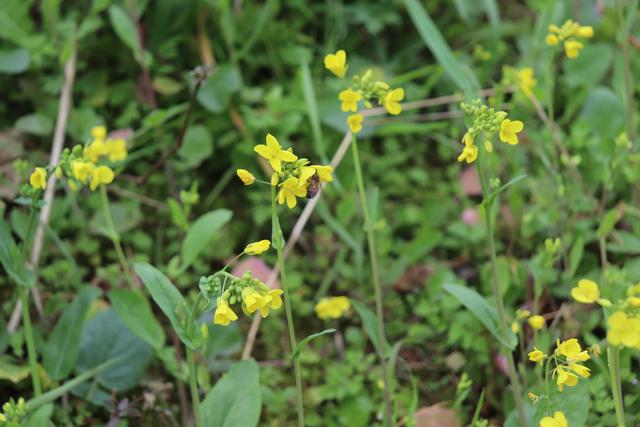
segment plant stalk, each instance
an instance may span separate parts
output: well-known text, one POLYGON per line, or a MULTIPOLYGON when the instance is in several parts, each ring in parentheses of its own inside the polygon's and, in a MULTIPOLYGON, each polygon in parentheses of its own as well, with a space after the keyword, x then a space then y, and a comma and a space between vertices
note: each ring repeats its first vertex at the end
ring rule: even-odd
MULTIPOLYGON (((489 199, 490 195, 488 185, 485 179, 483 156, 482 153, 478 158, 478 162, 477 169, 483 197, 483 207, 485 219, 485 223, 490 252, 491 259, 492 281, 491 279, 492 289, 496 302, 501 333, 504 341, 508 341, 508 329, 507 318, 498 281, 497 264, 497 258, 495 245, 492 215, 493 200, 489 199)), ((522 390, 516 369, 512 352, 501 343, 500 343, 507 359, 508 369, 508 373, 513 390, 515 402, 519 420, 522 427, 527 427, 527 423, 522 395, 522 390)))
POLYGON ((386 359, 386 351, 385 347, 386 339, 384 324, 382 294, 377 256, 377 251, 375 238, 372 224, 368 209, 364 183, 358 150, 356 137, 354 136, 351 144, 359 196, 364 218, 364 223, 368 246, 374 289, 378 335, 378 343, 380 351, 379 355, 381 364, 384 390, 385 416, 385 424, 389 427, 393 426, 393 414, 390 384, 386 359))
POLYGON ((33 388, 35 397, 39 397, 42 393, 38 366, 31 320, 29 312, 29 304, 27 290, 18 284, 19 297, 22 305, 22 310, 24 331, 24 335, 27 345, 28 357, 33 388))
MULTIPOLYGON (((284 292, 284 302, 287 321, 289 339, 292 354, 297 347, 297 343, 293 321, 289 289, 286 274, 283 250, 284 243, 279 221, 278 212, 276 204, 276 189, 273 185, 271 188, 272 198, 272 224, 273 228, 272 233, 272 243, 277 253, 277 260, 280 272, 280 276, 281 286, 284 292)), ((296 384, 298 427, 304 427, 304 412, 301 369, 299 357, 293 357, 294 371, 296 384)))
POLYGON ((192 399, 192 403, 194 415, 195 422, 197 427, 202 427, 205 425, 201 423, 200 406, 200 401, 198 388, 196 379, 197 373, 193 349, 186 347, 187 360, 188 364, 189 377, 190 391, 192 399))
POLYGON ((103 212, 108 229, 110 238, 114 246, 119 262, 131 289, 135 288, 135 282, 131 274, 131 270, 122 247, 119 235, 116 230, 110 210, 109 201, 105 184, 101 185, 100 189, 103 212))
POLYGON ((617 426, 618 427, 625 427, 624 414, 624 407, 621 387, 620 364, 620 349, 617 347, 609 345, 608 348, 608 363, 610 375, 611 386, 614 402, 617 426))

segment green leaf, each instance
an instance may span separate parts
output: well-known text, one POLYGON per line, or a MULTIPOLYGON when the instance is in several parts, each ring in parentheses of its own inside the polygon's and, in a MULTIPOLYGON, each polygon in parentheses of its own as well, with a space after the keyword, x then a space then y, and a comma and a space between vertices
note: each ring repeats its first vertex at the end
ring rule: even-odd
POLYGON ((160 349, 163 345, 165 341, 165 335, 161 325, 154 316, 147 298, 140 292, 136 290, 120 289, 114 289, 109 292, 108 296, 113 308, 121 319, 133 333, 156 349, 160 349))
POLYGON ((211 112, 216 113, 224 111, 227 107, 230 101, 232 95, 240 89, 242 85, 242 79, 241 74, 237 67, 231 64, 224 64, 219 66, 213 75, 209 77, 199 90, 197 97, 198 102, 206 109, 211 112))
POLYGON ((25 49, 20 48, 18 49, 0 51, 0 73, 11 74, 16 74, 21 73, 28 69, 30 62, 30 53, 25 49))
POLYGON ((136 25, 129 14, 118 5, 112 5, 109 9, 109 15, 112 26, 117 35, 126 46, 130 48, 137 62, 142 64, 143 60, 140 54, 140 50, 138 40, 138 33, 136 25))
POLYGON ((32 271, 27 268, 25 259, 20 249, 16 244, 11 234, 11 230, 6 222, 0 218, 0 263, 6 272, 16 284, 26 287, 32 287, 35 282, 35 277, 32 271))
MULTIPOLYGON (((135 228, 143 219, 142 211, 141 211, 139 202, 130 200, 128 201, 109 203, 109 207, 116 231, 120 235, 135 228)), ((89 227, 90 231, 95 234, 111 238, 109 229, 102 209, 99 209, 90 220, 89 227)))
POLYGON ((187 329, 187 323, 191 313, 180 293, 164 274, 151 265, 144 263, 135 263, 134 268, 155 302, 170 321, 173 328, 183 343, 191 349, 195 349, 194 338, 194 330, 200 331, 197 327, 191 329, 191 333, 187 329))
POLYGON ((53 129, 53 120, 48 116, 38 113, 35 113, 23 116, 18 119, 15 124, 15 128, 25 133, 41 136, 47 136, 51 134, 53 129))
POLYGON ((291 356, 292 359, 298 357, 300 353, 307 343, 314 339, 323 335, 333 333, 337 330, 333 328, 329 328, 317 333, 312 334, 300 341, 292 353, 291 356))
POLYGON ((597 231, 597 235, 599 238, 603 238, 607 236, 613 229, 617 221, 617 216, 618 212, 617 208, 614 207, 607 212, 604 216, 600 225, 597 231))
POLYGON ((253 360, 246 360, 234 364, 231 368, 216 384, 201 404, 201 416, 206 422, 207 427, 254 427, 258 425, 262 405, 259 378, 259 369, 257 363, 253 360))
POLYGON ((479 89, 479 85, 475 77, 470 70, 457 60, 450 48, 435 24, 422 5, 418 0, 403 0, 404 3, 412 20, 425 44, 433 54, 439 63, 445 70, 448 76, 451 78, 458 88, 465 92, 470 92, 479 89))
POLYGON ((443 289, 452 295, 462 304, 473 313, 497 340, 509 349, 513 350, 517 343, 517 337, 511 331, 507 331, 508 335, 507 341, 501 335, 498 320, 498 316, 494 307, 489 304, 486 299, 475 291, 464 286, 453 284, 444 284, 443 289))
POLYGON ((184 240, 181 255, 181 271, 185 270, 191 265, 206 246, 217 236, 218 232, 232 217, 232 211, 225 209, 219 209, 207 213, 198 218, 192 225, 187 234, 184 240))
POLYGON ((199 125, 192 125, 186 132, 183 144, 180 148, 177 154, 181 158, 181 162, 180 166, 189 169, 195 168, 212 155, 214 150, 212 137, 209 131, 205 126, 199 125))
POLYGON ((43 427, 51 425, 50 423, 50 419, 53 413, 54 408, 53 404, 47 404, 40 407, 26 418, 22 425, 25 427, 43 427))
POLYGON ((540 421, 543 417, 553 415, 553 412, 558 411, 563 412, 570 427, 582 427, 586 424, 591 406, 591 402, 587 380, 580 379, 579 383, 575 386, 570 388, 565 388, 564 392, 560 392, 555 385, 551 387, 549 401, 541 400, 535 407, 535 413, 531 425, 536 426, 540 425, 540 421), (554 411, 549 413, 549 407, 554 411))
POLYGON ((16 384, 30 375, 30 371, 28 365, 18 365, 19 361, 10 356, 6 355, 0 355, 0 380, 8 380, 16 384))
MULTIPOLYGON (((370 309, 360 302, 353 299, 351 302, 353 306, 358 313, 362 321, 364 329, 379 355, 382 354, 382 349, 380 348, 380 344, 378 324, 376 316, 370 309)), ((384 349, 390 349, 389 343, 385 342, 384 349)))
POLYGON ((100 289, 88 287, 82 290, 66 308, 50 335, 48 340, 43 350, 43 362, 45 369, 50 377, 55 380, 59 380, 69 375, 72 371, 79 354, 82 330, 87 312, 93 302, 101 293, 100 289))
MULTIPOLYGON (((88 322, 83 332, 79 354, 75 370, 80 373, 94 369, 111 360, 116 359, 96 376, 95 382, 108 392, 129 390, 138 384, 151 360, 153 353, 151 346, 141 340, 132 333, 117 315, 114 310, 107 310, 100 313, 88 322)), ((88 385, 86 393, 80 393, 82 388, 75 387, 74 393, 93 401, 91 395, 95 386, 88 385)))
POLYGON ((583 108, 580 114, 581 118, 593 132, 601 136, 603 140, 612 140, 624 129, 625 114, 625 110, 621 100, 611 89, 604 87, 598 87, 592 90, 584 104, 583 108))

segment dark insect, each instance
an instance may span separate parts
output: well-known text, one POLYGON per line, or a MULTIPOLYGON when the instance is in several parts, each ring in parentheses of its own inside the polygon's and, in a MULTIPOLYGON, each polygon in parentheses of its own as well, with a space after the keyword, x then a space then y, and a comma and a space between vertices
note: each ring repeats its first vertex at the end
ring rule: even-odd
POLYGON ((307 182, 308 183, 308 187, 306 197, 307 199, 311 199, 315 197, 317 195, 321 188, 320 179, 317 173, 316 173, 309 178, 307 182))

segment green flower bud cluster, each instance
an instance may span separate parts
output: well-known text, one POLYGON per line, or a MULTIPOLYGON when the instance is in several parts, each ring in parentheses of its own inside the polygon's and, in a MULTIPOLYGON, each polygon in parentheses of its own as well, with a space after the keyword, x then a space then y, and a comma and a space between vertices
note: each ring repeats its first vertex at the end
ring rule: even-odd
POLYGON ((216 301, 220 296, 231 305, 241 302, 243 300, 242 293, 246 288, 253 290, 261 294, 266 295, 269 291, 268 286, 258 279, 253 277, 250 271, 245 272, 240 278, 224 271, 221 271, 207 277, 201 277, 199 283, 199 287, 204 298, 208 301, 216 301))
POLYGON ((17 427, 21 426, 23 420, 27 414, 27 410, 25 401, 23 398, 19 398, 17 402, 12 398, 9 402, 5 403, 2 407, 2 413, 0 413, 0 425, 8 427, 17 427))
POLYGON ((373 71, 369 68, 362 76, 358 75, 353 75, 353 90, 360 93, 363 97, 366 108, 371 108, 371 99, 377 99, 379 104, 382 105, 384 97, 390 92, 391 88, 386 82, 375 80, 373 78, 373 71))
POLYGON ((461 107, 463 111, 473 117, 473 124, 469 131, 475 134, 483 131, 492 135, 499 131, 502 123, 506 117, 506 113, 502 111, 498 111, 483 104, 480 99, 476 99, 469 103, 461 103, 461 107))

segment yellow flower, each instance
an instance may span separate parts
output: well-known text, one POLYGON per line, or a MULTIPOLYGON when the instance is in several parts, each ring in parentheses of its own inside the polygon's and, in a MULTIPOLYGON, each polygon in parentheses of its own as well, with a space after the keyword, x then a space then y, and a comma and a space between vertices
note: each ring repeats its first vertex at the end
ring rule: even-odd
POLYGON ((560 411, 556 411, 552 417, 548 416, 541 419, 539 427, 568 427, 568 423, 566 418, 564 414, 560 411))
POLYGON ((552 34, 550 34, 546 36, 546 44, 551 46, 556 45, 559 43, 559 39, 556 35, 552 34))
POLYGON ((271 298, 270 302, 266 305, 260 309, 261 316, 266 319, 271 309, 279 309, 282 305, 283 302, 281 296, 284 292, 280 289, 276 289, 274 290, 270 290, 268 294, 271 298))
POLYGON ((352 133, 356 133, 360 132, 362 128, 363 116, 360 114, 352 114, 354 115, 350 115, 347 119, 347 123, 352 133))
POLYGON ((71 164, 71 168, 74 178, 81 182, 81 183, 85 183, 92 173, 96 166, 93 163, 84 161, 77 160, 73 160, 71 164))
POLYGON ((405 95, 403 88, 397 88, 390 91, 384 96, 383 101, 383 105, 386 110, 392 115, 396 115, 400 114, 401 110, 401 106, 399 102, 403 100, 405 95))
POLYGON ((518 78, 519 88, 526 96, 530 96, 534 87, 537 85, 537 81, 534 77, 534 70, 530 67, 526 67, 520 70, 519 70, 517 74, 518 78))
POLYGON ((564 386, 572 387, 576 385, 578 381, 578 377, 574 374, 566 370, 562 367, 557 367, 557 376, 556 383, 558 387, 559 391, 563 391, 564 386))
POLYGON ((590 369, 584 366, 577 363, 571 363, 568 365, 569 369, 570 369, 578 375, 584 378, 588 378, 590 375, 590 369))
POLYGON ((251 288, 244 288, 242 291, 242 295, 243 303, 248 312, 252 313, 268 305, 272 298, 270 295, 264 295, 251 288))
POLYGON ((41 167, 36 167, 34 171, 29 178, 29 184, 35 189, 45 189, 47 183, 46 178, 47 180, 47 173, 45 169, 41 167))
POLYGON ((589 38, 593 37, 594 32, 592 27, 590 26, 579 26, 574 32, 574 36, 585 38, 589 38))
POLYGON ((524 126, 523 121, 516 120, 504 119, 501 124, 499 136, 501 141, 505 142, 511 145, 515 145, 519 143, 517 134, 523 130, 524 126))
POLYGON ((534 330, 538 330, 542 329, 545 325, 545 320, 543 316, 539 315, 533 315, 528 319, 528 323, 534 330))
POLYGON ((222 298, 218 298, 216 310, 214 314, 214 323, 219 325, 226 326, 230 324, 230 322, 237 320, 238 318, 237 316, 229 306, 227 301, 222 298))
POLYGON ((102 139, 97 139, 84 147, 83 152, 83 157, 88 160, 94 163, 98 161, 100 157, 105 156, 108 154, 107 144, 102 139))
POLYGON ((311 165, 311 167, 315 169, 318 176, 321 182, 332 182, 333 180, 332 171, 333 173, 333 167, 328 165, 311 165))
POLYGON ((628 303, 634 307, 640 307, 640 299, 639 297, 631 296, 626 299, 626 300, 628 303))
POLYGON ((581 48, 582 50, 583 45, 581 42, 574 40, 567 40, 564 44, 564 48, 566 56, 570 59, 573 59, 579 56, 579 52, 581 48))
POLYGON ((349 111, 356 112, 357 110, 357 103, 362 99, 362 95, 358 92, 354 91, 349 88, 339 93, 339 99, 342 103, 341 106, 341 110, 345 112, 349 111))
POLYGON ((577 286, 571 289, 571 296, 577 301, 581 303, 588 304, 596 302, 599 299, 600 295, 599 289, 597 283, 591 280, 587 279, 580 279, 577 286))
POLYGON ((281 146, 275 137, 271 134, 267 134, 266 139, 266 145, 262 144, 257 145, 254 147, 254 151, 267 160, 273 169, 277 172, 281 172, 281 161, 289 162, 293 162, 297 160, 297 156, 291 152, 286 150, 282 150, 281 146))
POLYGON ((513 321, 515 322, 512 322, 510 328, 513 333, 516 334, 520 332, 520 325, 517 321, 513 321))
POLYGON ((465 161, 469 164, 473 162, 477 159, 478 155, 478 148, 476 145, 470 144, 472 145, 465 145, 462 152, 459 156, 457 160, 460 162, 465 161))
POLYGON ((117 138, 115 139, 108 139, 106 142, 106 153, 108 157, 111 162, 115 162, 125 160, 128 154, 126 142, 123 138, 117 138))
POLYGON ((534 350, 530 352, 529 351, 528 357, 531 362, 537 363, 541 363, 546 355, 545 354, 545 353, 540 350, 536 347, 534 345, 534 350))
POLYGON ((349 298, 344 296, 336 297, 323 298, 316 304, 315 309, 317 316, 321 319, 336 319, 341 317, 345 312, 349 310, 350 306, 350 302, 349 298))
POLYGON ((630 286, 627 290, 627 295, 630 296, 640 294, 640 282, 636 284, 632 286, 630 286))
POLYGON ((617 311, 608 318, 608 331, 607 338, 610 344, 615 345, 623 345, 627 347, 640 347, 640 318, 631 318, 625 313, 621 311, 617 311))
POLYGON ((591 359, 587 351, 583 351, 577 339, 572 337, 571 339, 561 342, 560 343, 558 339, 557 347, 556 351, 560 354, 564 356, 570 361, 585 361, 591 359))
POLYGON ((278 203, 283 205, 286 201, 288 207, 291 209, 295 207, 297 203, 296 197, 305 197, 307 192, 305 188, 299 185, 299 181, 294 177, 290 177, 281 184, 280 190, 278 194, 278 203))
POLYGON ((251 255, 257 255, 261 254, 269 249, 271 242, 265 239, 260 241, 254 242, 247 245, 244 250, 244 253, 251 255))
POLYGON ((324 65, 326 69, 327 69, 339 78, 343 78, 345 74, 347 69, 346 60, 346 52, 343 50, 339 50, 334 54, 327 54, 324 58, 324 65))
POLYGON ((237 169, 236 172, 237 175, 246 187, 247 186, 253 184, 255 181, 255 176, 248 171, 244 169, 237 169))
POLYGON ((92 170, 90 181, 90 188, 92 192, 100 185, 105 184, 109 184, 113 181, 114 177, 114 173, 112 169, 107 166, 99 166, 92 170))
POLYGON ((97 140, 104 140, 106 137, 107 132, 105 126, 96 126, 91 129, 91 137, 97 140))

